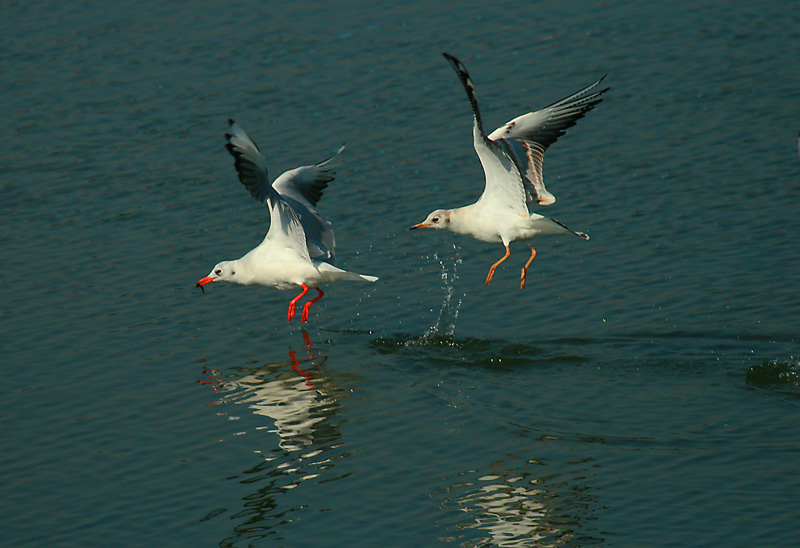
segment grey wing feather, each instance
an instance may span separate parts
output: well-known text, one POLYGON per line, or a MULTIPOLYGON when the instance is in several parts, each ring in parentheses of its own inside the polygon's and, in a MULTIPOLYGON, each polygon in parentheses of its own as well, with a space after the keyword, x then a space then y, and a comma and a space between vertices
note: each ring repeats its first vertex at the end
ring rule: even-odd
POLYGON ((240 181, 248 190, 254 198, 263 203, 266 199, 270 188, 266 166, 266 162, 256 144, 236 122, 229 118, 229 132, 225 134, 226 143, 225 147, 234 159, 234 165, 240 181))
POLYGON ((294 210, 301 222, 305 233, 308 249, 311 257, 315 259, 332 263, 335 261, 335 237, 333 231, 331 222, 319 213, 317 209, 302 202, 296 200, 289 196, 282 196, 282 199, 294 210))
POLYGON ((470 102, 473 111, 475 128, 479 134, 485 138, 480 110, 474 85, 464 64, 455 57, 443 51, 443 56, 448 60, 456 73, 463 87, 470 102))
POLYGON ((545 187, 543 180, 543 159, 545 148, 537 142, 514 138, 508 139, 497 139, 497 144, 501 146, 517 167, 517 170, 521 173, 526 195, 526 204, 536 201, 541 205, 549 205, 555 202, 555 198, 545 187))
POLYGON ((511 207, 515 211, 521 215, 528 215, 526 204, 526 191, 520 169, 512 154, 504 147, 490 139, 484 132, 477 96, 474 85, 464 64, 447 52, 442 55, 448 60, 459 78, 472 107, 474 118, 473 131, 474 147, 484 169, 486 185, 479 202, 493 202, 499 205, 511 207))
POLYGON ((594 90, 604 80, 605 76, 589 86, 562 99, 542 109, 522 115, 510 121, 490 134, 489 138, 493 140, 512 137, 525 139, 537 143, 546 149, 552 144, 580 119, 602 101, 602 96, 609 88, 594 90))
MULTIPOLYGON (((281 208, 288 207, 293 210, 293 215, 299 219, 307 241, 307 251, 313 259, 333 262, 335 258, 335 240, 331 223, 318 212, 315 205, 322 196, 322 191, 335 176, 330 162, 346 147, 342 146, 333 156, 311 166, 304 166, 285 172, 275 180, 273 184, 269 184, 266 162, 255 143, 235 121, 229 119, 229 131, 225 134, 227 151, 234 157, 234 165, 239 179, 255 199, 263 203, 269 199, 276 198, 282 203, 281 208)), ((271 215, 275 210, 275 206, 269 204, 271 215)))
POLYGON ((334 178, 335 173, 331 162, 346 148, 343 144, 334 155, 322 161, 310 166, 302 166, 286 172, 277 178, 273 184, 275 189, 299 215, 305 231, 309 250, 312 258, 333 263, 335 259, 335 238, 331 222, 317 210, 316 205, 322 195, 323 191, 334 178))
POLYGON ((290 196, 299 201, 307 201, 310 205, 315 206, 321 198, 324 190, 335 177, 334 166, 330 163, 346 148, 343 144, 337 152, 328 158, 313 165, 299 167, 284 173, 274 181, 273 186, 282 196, 290 196))
POLYGON ((488 138, 499 143, 515 162, 523 176, 529 203, 535 200, 544 206, 555 202, 555 197, 545 189, 543 178, 543 157, 546 150, 551 145, 581 118, 602 101, 602 95, 610 88, 596 89, 606 76, 602 76, 599 80, 587 87, 537 111, 528 113, 513 119, 491 133, 488 138))

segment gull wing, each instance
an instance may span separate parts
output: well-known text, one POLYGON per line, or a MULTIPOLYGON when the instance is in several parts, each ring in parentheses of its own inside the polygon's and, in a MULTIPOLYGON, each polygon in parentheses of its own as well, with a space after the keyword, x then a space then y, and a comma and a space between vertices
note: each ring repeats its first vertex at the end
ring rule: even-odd
POLYGON ((336 153, 328 158, 311 166, 302 166, 285 172, 274 181, 273 186, 283 197, 291 197, 300 202, 306 202, 309 207, 315 206, 321 198, 324 190, 335 177, 335 172, 331 162, 346 148, 343 144, 336 153))
POLYGON ((444 57, 449 61, 459 78, 470 102, 474 116, 473 133, 474 147, 483 167, 485 176, 485 189, 479 200, 480 204, 491 204, 495 208, 507 207, 526 218, 529 214, 526 203, 526 192, 519 169, 513 158, 497 143, 489 139, 484 132, 476 93, 471 79, 463 63, 450 54, 443 53, 444 57))
POLYGON ((273 192, 298 215, 306 236, 307 252, 315 259, 331 262, 335 259, 335 239, 330 221, 321 215, 314 206, 322 195, 322 191, 334 177, 333 168, 328 164, 344 149, 344 145, 332 156, 312 166, 304 166, 285 172, 270 186, 265 159, 256 144, 243 129, 234 120, 229 120, 229 131, 225 134, 226 142, 225 147, 234 158, 234 165, 239 178, 254 198, 263 203, 273 192))
POLYGON ((605 75, 593 84, 554 103, 540 110, 527 113, 508 122, 488 135, 488 139, 498 143, 518 167, 519 171, 523 174, 528 204, 535 200, 541 205, 549 205, 555 202, 555 197, 546 190, 543 180, 543 159, 545 151, 551 145, 581 118, 602 101, 602 96, 609 88, 597 89, 605 75))
POLYGON ((311 262, 309 251, 306 242, 306 235, 299 216, 287 202, 271 187, 266 201, 270 211, 270 228, 260 247, 268 248, 272 256, 279 250, 295 255, 306 261, 311 262))
POLYGON ((226 142, 225 147, 234 158, 234 165, 240 181, 248 190, 254 198, 263 203, 266 199, 270 188, 267 171, 266 162, 255 143, 235 121, 229 118, 229 132, 225 134, 226 142))
POLYGON ((496 209, 509 208, 520 215, 527 217, 529 213, 526 202, 526 192, 518 166, 497 144, 489 140, 474 127, 473 131, 474 141, 474 146, 483 168, 485 176, 485 189, 479 200, 479 203, 489 205, 496 209))
POLYGON ((311 256, 316 259, 331 262, 335 260, 335 239, 331 222, 321 214, 316 207, 317 202, 321 199, 323 191, 336 175, 331 162, 345 149, 344 144, 334 155, 322 161, 310 166, 302 166, 286 172, 279 176, 273 183, 273 187, 292 207, 299 214, 305 230, 311 256))

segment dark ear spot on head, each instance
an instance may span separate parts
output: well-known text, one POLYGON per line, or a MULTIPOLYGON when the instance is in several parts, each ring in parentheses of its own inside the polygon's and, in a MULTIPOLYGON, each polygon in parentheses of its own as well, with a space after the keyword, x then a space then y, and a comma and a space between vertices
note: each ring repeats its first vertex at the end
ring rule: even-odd
POLYGON ((450 222, 450 218, 449 216, 445 218, 445 222, 448 223, 450 222))

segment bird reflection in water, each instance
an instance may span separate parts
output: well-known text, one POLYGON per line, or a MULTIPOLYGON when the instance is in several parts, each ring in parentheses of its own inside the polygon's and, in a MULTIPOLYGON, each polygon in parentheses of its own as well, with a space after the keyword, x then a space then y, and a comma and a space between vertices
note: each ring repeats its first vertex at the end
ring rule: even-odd
MULTIPOLYGON (((327 394, 326 381, 319 373, 327 358, 314 352, 309 334, 303 329, 302 334, 305 347, 305 356, 292 349, 288 351, 289 360, 260 366, 256 369, 246 370, 247 374, 237 379, 222 378, 219 371, 207 368, 203 371, 209 380, 197 382, 213 387, 213 392, 222 395, 219 399, 208 405, 232 404, 246 406, 254 415, 270 418, 272 424, 268 426, 256 426, 254 430, 266 429, 278 435, 280 448, 286 451, 300 451, 313 444, 316 426, 326 418, 335 398, 327 394)), ((226 413, 231 420, 241 420, 241 416, 235 416, 233 410, 226 413)))
MULTIPOLYGON (((217 414, 235 422, 237 445, 243 444, 258 455, 258 461, 249 463, 245 469, 225 472, 225 477, 248 486, 249 494, 244 498, 242 507, 229 517, 234 522, 231 537, 221 541, 220 545, 237 545, 245 538, 248 544, 270 536, 284 523, 288 515, 303 511, 304 505, 297 503, 296 497, 303 498, 304 489, 296 489, 305 484, 320 481, 320 477, 331 473, 334 466, 349 455, 340 440, 341 434, 334 419, 344 392, 328 374, 324 367, 327 357, 315 351, 308 333, 302 330, 304 350, 288 349, 288 360, 249 368, 233 368, 234 374, 220 372, 207 368, 204 373, 209 380, 198 381, 211 387, 221 397, 208 405, 221 406, 217 414)), ((213 519, 228 512, 228 508, 215 508, 203 520, 213 519)))
POLYGON ((550 547, 563 546, 579 540, 583 543, 592 544, 597 540, 585 533, 581 532, 582 522, 591 518, 588 514, 596 502, 581 485, 571 485, 563 478, 554 478, 551 470, 539 477, 535 472, 544 470, 538 466, 542 464, 534 459, 521 466, 504 467, 504 461, 495 462, 488 471, 471 470, 452 478, 452 484, 444 488, 446 496, 443 508, 456 506, 460 510, 458 523, 440 524, 462 535, 460 546, 484 546, 486 539, 476 539, 467 531, 477 529, 489 534, 491 546, 510 547, 550 547))

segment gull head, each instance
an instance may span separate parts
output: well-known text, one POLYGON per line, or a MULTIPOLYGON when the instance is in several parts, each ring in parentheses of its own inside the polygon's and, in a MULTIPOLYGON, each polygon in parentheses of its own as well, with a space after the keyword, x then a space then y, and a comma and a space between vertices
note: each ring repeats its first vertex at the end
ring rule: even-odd
POLYGON ((200 287, 204 291, 203 286, 209 283, 219 281, 226 281, 231 282, 235 281, 236 271, 235 273, 234 265, 235 261, 224 261, 217 264, 207 276, 201 279, 196 283, 196 287, 200 287))
POLYGON ((436 210, 429 214, 423 222, 413 226, 409 229, 429 228, 440 229, 449 229, 451 218, 451 210, 439 210, 436 210))

